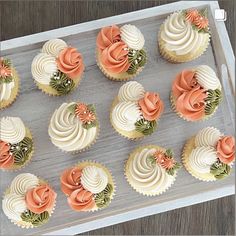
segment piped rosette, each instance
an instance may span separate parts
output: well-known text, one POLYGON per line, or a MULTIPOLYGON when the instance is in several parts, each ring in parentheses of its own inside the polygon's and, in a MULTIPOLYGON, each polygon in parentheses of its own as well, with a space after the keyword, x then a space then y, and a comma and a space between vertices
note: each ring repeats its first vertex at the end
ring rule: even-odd
POLYGON ((49 185, 48 183, 34 175, 29 173, 20 174, 14 178, 10 186, 6 191, 3 197, 2 204, 2 208, 4 213, 11 221, 13 223, 20 227, 25 228, 32 228, 40 226, 44 224, 48 221, 52 214, 55 207, 57 194, 55 192, 49 185))
POLYGON ((158 146, 152 145, 148 145, 141 147, 137 148, 130 154, 128 159, 125 165, 125 175, 128 182, 134 190, 144 195, 148 196, 152 196, 161 194, 167 190, 174 182, 177 174, 177 170, 182 166, 177 162, 175 161, 173 153, 171 149, 166 149, 158 146))
POLYGON ((72 210, 80 212, 81 211, 95 211, 99 209, 102 209, 108 206, 113 198, 115 191, 115 187, 113 178, 108 169, 102 165, 95 162, 87 161, 79 163, 75 166, 67 169, 63 172, 60 178, 61 184, 61 190, 67 197, 67 201, 72 210))
POLYGON ((111 109, 110 116, 111 124, 118 133, 127 138, 132 139, 137 139, 152 134, 156 130, 157 126, 157 122, 164 110, 164 104, 160 97, 158 93, 150 92, 146 92, 141 84, 135 81, 126 82, 119 90, 118 95, 114 100, 111 109))
POLYGON ((33 153, 33 149, 34 151, 32 136, 30 131, 24 124, 20 118, 16 117, 2 117, 0 120, 0 169, 5 170, 17 170, 21 168, 27 164, 31 160, 33 153))
POLYGON ((144 47, 145 40, 143 35, 139 29, 133 25, 127 24, 119 27, 115 25, 102 28, 98 34, 96 43, 97 47, 96 53, 97 57, 97 61, 98 65, 101 70, 109 79, 116 80, 126 80, 131 78, 138 74, 143 68, 147 60, 147 56, 144 47))
POLYGON ((40 53, 34 57, 31 67, 31 70, 33 77, 36 82, 37 86, 41 89, 46 93, 50 95, 63 95, 67 94, 73 90, 77 87, 80 81, 85 68, 82 56, 80 52, 75 48, 67 45, 63 40, 59 39, 53 39, 48 41, 44 44, 40 53))
POLYGON ((189 139, 186 143, 183 151, 182 160, 185 167, 191 175, 200 180, 207 181, 213 181, 225 178, 230 174, 235 158, 235 140, 233 136, 228 136, 221 133, 218 129, 211 127, 206 127, 198 132, 197 135, 189 139))
POLYGON ((56 109, 51 118, 48 130, 49 135, 53 144, 63 151, 75 153, 80 152, 86 149, 91 146, 95 142, 99 132, 99 124, 96 112, 95 106, 92 104, 87 104, 80 102, 71 102, 69 103, 64 103, 57 109, 56 109))
POLYGON ((206 119, 210 117, 215 112, 219 105, 222 99, 222 89, 220 81, 212 68, 206 65, 200 65, 193 69, 184 70, 178 74, 172 84, 171 99, 172 106, 179 116, 188 121, 198 121, 206 119))

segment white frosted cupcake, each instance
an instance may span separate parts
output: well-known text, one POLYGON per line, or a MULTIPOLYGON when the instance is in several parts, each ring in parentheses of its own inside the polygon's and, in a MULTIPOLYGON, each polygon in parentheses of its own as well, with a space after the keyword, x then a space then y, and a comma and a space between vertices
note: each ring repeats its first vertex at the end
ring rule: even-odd
POLYGON ((53 190, 45 181, 40 179, 36 176, 32 174, 28 173, 20 174, 14 178, 10 186, 6 191, 3 197, 2 204, 2 209, 4 213, 8 218, 13 223, 20 227, 25 228, 32 228, 40 226, 44 224, 48 221, 50 217, 53 212, 55 206, 57 194, 53 190))
POLYGON ((158 195, 164 192, 174 183, 176 176, 176 171, 180 168, 180 164, 174 160, 173 153, 171 149, 165 149, 161 147, 153 145, 149 145, 137 148, 130 154, 125 166, 125 173, 128 183, 138 192, 144 195, 151 196, 158 195))
POLYGON ((150 92, 146 92, 142 85, 135 81, 126 82, 119 90, 118 95, 114 100, 111 109, 110 116, 111 124, 118 133, 125 137, 129 139, 137 139, 153 133, 156 129, 158 120, 163 112, 164 108, 164 104, 160 97, 158 93, 150 92))
POLYGON ((221 133, 218 129, 211 127, 206 127, 198 132, 197 135, 189 139, 186 143, 183 151, 182 160, 185 167, 191 175, 198 179, 205 181, 213 181, 218 179, 222 179, 226 177, 230 174, 233 163, 235 158, 235 140, 233 136, 226 136, 221 133))
POLYGON ((33 153, 33 149, 34 151, 32 136, 30 131, 24 124, 20 118, 16 117, 2 117, 0 120, 0 169, 5 170, 16 170, 21 168, 27 164, 31 160, 33 153))
POLYGON ((48 131, 50 137, 53 144, 63 151, 70 152, 78 152, 84 150, 92 145, 96 140, 97 136, 99 132, 99 125, 95 107, 93 104, 86 104, 79 102, 71 102, 69 103, 64 103, 57 109, 56 109, 51 118, 48 131))
POLYGON ((200 65, 195 68, 191 69, 184 70, 178 74, 172 84, 171 99, 172 106, 179 116, 186 120, 191 121, 197 121, 204 120, 210 117, 215 112, 219 105, 222 99, 222 89, 220 81, 216 74, 212 68, 206 65, 200 65))

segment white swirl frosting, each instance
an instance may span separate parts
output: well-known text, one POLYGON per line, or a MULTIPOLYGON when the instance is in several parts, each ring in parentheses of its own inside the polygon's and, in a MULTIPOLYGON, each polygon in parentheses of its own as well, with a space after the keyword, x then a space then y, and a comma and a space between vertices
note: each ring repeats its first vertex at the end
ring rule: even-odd
POLYGON ((211 127, 207 127, 199 131, 195 138, 195 145, 198 146, 208 146, 215 147, 218 141, 222 135, 218 129, 211 127))
POLYGON ((112 112, 112 119, 116 127, 125 131, 131 131, 135 130, 135 124, 141 117, 141 112, 139 106, 134 102, 130 102, 132 101, 128 102, 119 102, 114 108, 112 112))
POLYGON ((121 35, 121 40, 125 42, 128 46, 129 48, 137 50, 141 50, 143 48, 145 41, 144 37, 140 30, 135 26, 134 25, 126 24, 127 25, 123 25, 120 29, 121 35))
POLYGON ((119 90, 118 97, 119 101, 137 101, 142 98, 144 97, 145 91, 143 86, 139 83, 135 81, 129 81, 131 82, 127 82, 123 85, 121 87, 119 90))
POLYGON ((192 28, 191 23, 185 20, 181 12, 175 12, 168 17, 164 23, 163 28, 160 35, 161 38, 165 43, 166 50, 173 51, 178 55, 184 55, 190 53, 194 53, 207 42, 209 41, 209 37, 210 37, 209 33, 200 33, 192 28))
POLYGON ((193 170, 194 170, 199 173, 210 173, 210 169, 212 164, 214 164, 217 160, 217 153, 215 149, 211 147, 195 147, 197 148, 193 149, 189 157, 189 164, 193 170))
POLYGON ((10 98, 12 90, 13 89, 15 85, 14 81, 13 81, 9 83, 0 83, 0 101, 7 100, 10 98))
POLYGON ((0 139, 8 143, 14 144, 18 143, 24 139, 26 134, 26 130, 24 125, 21 119, 17 117, 2 117, 0 120, 0 139))
POLYGON ((210 89, 214 90, 217 89, 221 89, 221 85, 220 81, 217 76, 214 70, 210 67, 206 65, 201 65, 196 68, 196 78, 198 82, 203 88, 207 90, 210 89))
POLYGON ((25 195, 26 192, 30 189, 35 187, 39 185, 39 181, 38 177, 32 174, 28 173, 24 173, 17 175, 13 180, 10 186, 10 193, 14 193, 20 195, 25 195))
POLYGON ((42 84, 49 85, 51 77, 53 76, 53 73, 57 72, 57 68, 56 59, 52 56, 45 53, 40 53, 34 57, 31 67, 31 71, 34 79, 38 82, 42 84))
POLYGON ((129 180, 132 185, 138 190, 145 192, 152 193, 161 192, 168 188, 173 182, 174 181, 174 177, 170 175, 167 174, 166 170, 156 163, 154 164, 150 162, 149 157, 153 155, 156 151, 157 150, 153 148, 151 149, 145 148, 140 152, 135 155, 132 160, 129 164, 128 168, 129 172, 129 180))
POLYGON ((65 151, 75 151, 80 150, 86 147, 94 141, 96 137, 97 131, 97 127, 93 127, 88 129, 83 128, 82 123, 79 118, 72 114, 68 108, 75 103, 64 103, 57 109, 55 111, 51 119, 48 131, 51 138, 52 143, 61 149, 65 151))
POLYGON ((105 189, 108 183, 108 177, 104 170, 101 168, 94 166, 88 166, 84 168, 83 167, 81 178, 81 183, 85 189, 86 189, 94 194, 99 193, 105 189))
POLYGON ((21 221, 21 214, 25 211, 27 210, 25 199, 25 196, 22 196, 14 193, 10 193, 10 194, 5 195, 2 201, 2 207, 3 211, 7 217, 11 220, 18 222, 21 221))
POLYGON ((60 39, 54 39, 47 41, 43 46, 42 48, 42 52, 45 53, 50 54, 55 57, 58 57, 59 53, 65 48, 67 47, 67 46, 66 42, 60 39))

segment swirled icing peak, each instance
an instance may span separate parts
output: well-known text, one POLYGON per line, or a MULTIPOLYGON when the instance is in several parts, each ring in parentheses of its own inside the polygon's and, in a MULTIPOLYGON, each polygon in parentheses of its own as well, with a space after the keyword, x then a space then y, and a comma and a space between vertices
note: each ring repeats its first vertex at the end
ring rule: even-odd
POLYGON ((26 134, 26 130, 24 125, 21 119, 17 117, 2 117, 0 120, 0 139, 8 143, 14 144, 18 143, 23 140, 26 134))
POLYGON ((49 54, 55 57, 58 57, 59 54, 63 49, 67 47, 67 46, 66 42, 60 39, 52 39, 48 41, 43 45, 42 50, 42 52, 45 53, 49 54))
POLYGON ((108 177, 105 171, 101 168, 94 166, 85 166, 87 167, 83 168, 81 178, 81 183, 84 188, 89 191, 95 194, 100 192, 104 190, 106 187, 108 183, 108 177))

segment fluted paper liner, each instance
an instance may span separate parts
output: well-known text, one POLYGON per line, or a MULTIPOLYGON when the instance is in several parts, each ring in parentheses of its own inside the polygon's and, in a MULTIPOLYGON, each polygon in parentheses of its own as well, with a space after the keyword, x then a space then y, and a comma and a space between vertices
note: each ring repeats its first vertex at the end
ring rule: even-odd
POLYGON ((13 75, 13 79, 15 84, 13 89, 11 90, 11 94, 9 99, 8 100, 4 100, 0 101, 0 110, 4 109, 8 107, 13 104, 19 95, 20 85, 20 78, 15 68, 13 67, 11 67, 11 68, 13 75))
POLYGON ((153 148, 157 150, 164 151, 165 153, 166 149, 156 145, 144 145, 146 146, 142 146, 135 149, 129 154, 129 157, 125 164, 124 169, 125 177, 130 186, 137 192, 143 195, 148 196, 156 196, 161 194, 165 192, 172 186, 175 181, 175 180, 177 176, 177 170, 173 176, 173 180, 170 184, 169 186, 168 186, 164 189, 159 190, 156 192, 148 192, 144 191, 141 189, 136 187, 135 184, 130 181, 130 175, 128 167, 129 166, 131 162, 134 158, 136 154, 137 153, 141 152, 143 149, 148 148, 146 149, 151 149, 153 148))
POLYGON ((125 72, 118 74, 107 71, 104 67, 101 62, 100 55, 100 53, 97 48, 96 51, 96 61, 99 68, 105 76, 109 79, 113 81, 127 81, 134 78, 135 77, 143 70, 144 66, 139 68, 135 74, 130 74, 126 72, 125 72))
MULTIPOLYGON (((37 226, 35 226, 29 222, 21 221, 18 222, 8 218, 11 222, 19 227, 27 229, 32 228, 36 228, 41 226, 47 223, 50 219, 50 217, 48 220, 48 221, 41 225, 37 226)), ((56 205, 56 199, 54 205, 48 212, 49 214, 49 218, 50 216, 51 217, 55 209, 56 205)), ((39 183, 40 185, 43 184, 48 184, 50 186, 47 181, 44 180, 40 178, 37 179, 39 179, 39 183)), ((9 194, 10 190, 10 185, 6 190, 3 197, 8 194, 9 194)))
POLYGON ((193 169, 189 163, 189 157, 193 149, 196 148, 195 143, 195 136, 194 136, 188 140, 184 146, 182 154, 182 162, 187 171, 194 177, 200 180, 208 182, 211 181, 215 181, 216 179, 213 174, 209 173, 201 173, 197 172, 193 169))
POLYGON ((83 161, 79 162, 74 166, 79 167, 83 168, 82 169, 87 166, 95 166, 104 170, 108 177, 108 183, 112 185, 113 187, 113 191, 110 197, 110 201, 108 206, 101 208, 96 207, 90 210, 84 211, 77 211, 80 212, 93 212, 107 208, 110 204, 115 195, 116 190, 116 186, 114 178, 111 172, 103 165, 95 161, 87 160, 89 161, 83 161))

